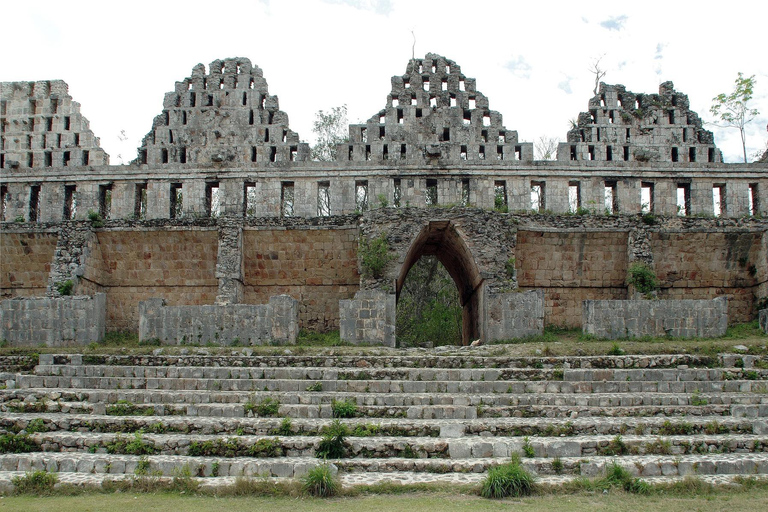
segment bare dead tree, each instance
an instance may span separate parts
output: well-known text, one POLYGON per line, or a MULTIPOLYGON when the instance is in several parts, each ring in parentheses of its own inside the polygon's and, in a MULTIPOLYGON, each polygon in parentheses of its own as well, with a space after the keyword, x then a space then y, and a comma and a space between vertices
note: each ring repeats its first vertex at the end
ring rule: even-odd
POLYGON ((602 58, 606 55, 602 55, 595 59, 589 69, 590 73, 594 74, 595 79, 595 83, 593 93, 595 96, 598 94, 600 81, 606 75, 606 71, 602 69, 600 65, 602 58))
POLYGON ((551 160, 555 158, 557 153, 558 140, 554 137, 541 136, 534 142, 535 158, 538 160, 551 160))

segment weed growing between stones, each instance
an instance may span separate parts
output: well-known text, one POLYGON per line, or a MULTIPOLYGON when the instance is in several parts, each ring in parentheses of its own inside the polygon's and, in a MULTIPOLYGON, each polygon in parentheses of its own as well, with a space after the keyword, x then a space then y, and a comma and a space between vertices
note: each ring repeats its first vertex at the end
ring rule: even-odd
POLYGON ((0 453, 24 453, 40 451, 40 449, 34 441, 26 434, 21 434, 7 433, 0 436, 0 453))
POLYGON ((649 494, 651 490, 651 486, 646 482, 638 478, 633 478, 629 471, 615 462, 607 467, 604 482, 608 487, 621 487, 627 492, 642 494, 649 494))
POLYGON ((111 454, 144 455, 151 455, 157 453, 159 450, 150 442, 144 441, 141 432, 137 432, 133 440, 129 440, 118 434, 118 435, 114 441, 106 446, 107 452, 111 454))
POLYGON ((530 442, 530 440, 527 436, 525 437, 524 438, 524 443, 522 449, 525 456, 525 457, 530 458, 534 458, 535 456, 535 451, 533 447, 530 442))
POLYGON ((337 495, 341 492, 341 484, 339 480, 334 474, 330 466, 326 464, 322 464, 311 469, 302 480, 303 484, 302 489, 306 494, 317 497, 331 497, 337 495))
POLYGON ((11 480, 14 486, 14 492, 17 494, 29 494, 37 496, 47 495, 51 494, 58 480, 58 476, 54 473, 49 473, 44 470, 35 470, 37 471, 28 472, 23 476, 15 477, 11 480))
POLYGON ((119 400, 114 404, 106 406, 106 414, 114 416, 127 416, 138 415, 149 416, 154 415, 154 409, 151 407, 139 407, 127 400, 119 400))
POLYGON ((251 413, 260 417, 273 417, 277 415, 279 410, 280 404, 279 400, 271 397, 266 397, 259 402, 258 404, 249 399, 244 406, 244 410, 246 414, 251 413))
POLYGON ((357 412, 357 405, 354 399, 340 400, 333 399, 331 406, 334 419, 335 418, 351 418, 356 416, 357 412))
POLYGON ((511 496, 516 497, 530 495, 534 489, 534 477, 517 463, 514 461, 503 465, 490 468, 480 491, 480 495, 485 498, 498 499, 509 497, 511 496))
POLYGON ((329 426, 323 428, 322 433, 322 438, 315 452, 315 457, 326 459, 330 458, 333 459, 344 458, 346 451, 346 446, 345 437, 349 435, 349 428, 337 419, 332 422, 329 426))

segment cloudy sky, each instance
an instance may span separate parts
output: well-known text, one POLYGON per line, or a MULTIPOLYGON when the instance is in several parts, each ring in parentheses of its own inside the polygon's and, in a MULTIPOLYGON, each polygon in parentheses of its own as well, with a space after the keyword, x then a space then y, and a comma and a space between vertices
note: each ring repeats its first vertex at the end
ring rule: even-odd
MULTIPOLYGON (((311 127, 315 112, 347 103, 351 122, 364 121, 384 106, 392 75, 404 73, 414 45, 416 58, 433 51, 457 62, 466 76, 477 78, 477 88, 489 98, 491 108, 502 113, 507 128, 517 130, 521 140, 532 141, 543 135, 564 141, 570 120, 586 109, 594 83, 590 67, 599 58, 608 83, 621 83, 633 92, 656 93, 660 82, 671 80, 678 91, 688 94, 692 107, 708 122, 711 99, 718 93, 731 91, 738 72, 756 76, 757 84, 752 105, 762 112, 748 127, 747 150, 749 155, 766 148, 768 116, 768 65, 765 26, 768 2, 736 0, 721 4, 676 1, 610 2, 517 2, 510 0, 244 0, 214 1, 130 0, 122 1, 40 0, 21 2, 0 0, 4 47, 0 57, 0 81, 64 79, 114 165, 133 158, 141 138, 150 130, 153 117, 161 111, 164 93, 173 90, 175 82, 189 76, 194 65, 228 57, 246 57, 262 68, 271 93, 279 96, 281 108, 289 114, 291 127, 307 142, 313 142, 311 127)), ((727 162, 741 161, 741 147, 738 132, 710 126, 727 162)))

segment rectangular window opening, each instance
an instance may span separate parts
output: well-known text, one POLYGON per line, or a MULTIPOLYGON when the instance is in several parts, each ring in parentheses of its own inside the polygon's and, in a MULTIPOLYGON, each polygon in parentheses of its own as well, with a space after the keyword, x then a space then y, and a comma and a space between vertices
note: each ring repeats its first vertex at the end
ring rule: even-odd
POLYGON ((645 214, 654 212, 655 207, 654 202, 654 184, 647 182, 641 182, 641 213, 645 214))
POLYGON ((183 217, 183 191, 181 183, 171 183, 170 188, 170 206, 169 217, 172 219, 177 219, 183 217))
POLYGON ((317 216, 322 217, 327 217, 331 215, 331 210, 330 203, 331 205, 330 192, 330 181, 323 181, 318 183, 317 198, 317 216))
POLYGON ((400 149, 400 158, 402 159, 406 159, 406 144, 401 144, 400 149))
POLYGON ((179 162, 183 164, 187 163, 187 154, 186 147, 181 147, 179 150, 179 162))
POLYGON ((546 207, 545 198, 545 183, 540 181, 531 181, 530 188, 530 206, 531 210, 537 213, 540 213, 544 211, 546 207))
POLYGON ((465 145, 461 145, 460 148, 460 159, 463 160, 467 160, 467 146, 465 145))
POLYGON ((70 151, 64 151, 62 155, 62 160, 63 166, 68 166, 71 158, 71 154, 70 151))
POLYGON ((613 159, 613 155, 612 146, 607 146, 606 149, 606 160, 608 161, 612 161, 613 159))
POLYGON ((255 183, 251 182, 244 182, 243 200, 243 217, 252 217, 256 216, 257 196, 255 183))
POLYGON ((109 219, 111 216, 112 194, 112 185, 99 185, 99 212, 103 220, 104 219, 109 219))
POLYGON ((508 212, 508 199, 507 194, 506 181, 502 180, 494 181, 494 210, 502 212, 508 212))
POLYGON ((76 185, 66 185, 64 197, 65 197, 63 215, 63 220, 74 220, 76 216, 77 210, 77 198, 76 185))
POLYGON ((499 145, 498 145, 496 149, 497 149, 496 154, 497 160, 502 160, 504 159, 504 155, 503 146, 499 145))
POLYGON ((427 179, 426 182, 425 198, 425 202, 426 206, 438 206, 438 190, 437 179, 427 179))
POLYGON ((298 146, 291 146, 289 147, 290 155, 290 161, 296 161, 298 153, 298 146))
POLYGON ((401 179, 395 178, 393 181, 393 203, 396 208, 400 208, 401 204, 402 191, 401 186, 401 179))
POLYGON ((469 178, 463 178, 461 181, 461 205, 465 207, 470 207, 470 182, 469 178))
POLYGON ((365 212, 368 208, 368 180, 360 180, 355 182, 355 194, 356 212, 365 212))
POLYGON ((712 163, 715 162, 715 149, 713 148, 708 148, 708 162, 712 163))
POLYGON ((478 158, 482 160, 486 159, 485 158, 485 146, 481 145, 482 146, 479 146, 478 158))
POLYGON ((69 131, 71 128, 71 119, 69 116, 65 116, 64 119, 64 129, 65 131, 69 131))
POLYGON ((205 190, 205 206, 206 216, 215 218, 219 216, 221 212, 220 201, 220 188, 218 182, 207 182, 205 190))
POLYGON ((7 186, 4 185, 0 185, 0 221, 6 221, 6 219, 8 208, 8 204, 9 198, 7 186))
POLYGON ((44 161, 45 167, 52 167, 52 152, 48 151, 44 153, 44 161))
POLYGON ((726 206, 726 184, 714 184, 712 192, 713 202, 713 213, 715 217, 720 217, 726 214, 727 209, 726 206))
POLYGON ((450 129, 448 128, 444 128, 443 130, 442 139, 440 140, 445 141, 450 141, 450 129))
POLYGON ((629 146, 624 146, 623 149, 623 160, 625 161, 629 161, 630 157, 630 155, 629 146))
POLYGON ((251 162, 256 162, 257 160, 257 150, 256 146, 252 146, 251 149, 251 162))
POLYGON ((169 162, 168 150, 164 148, 162 149, 161 150, 161 163, 166 164, 169 162))
POLYGON ((281 217, 290 217, 294 216, 294 205, 295 195, 294 182, 281 182, 281 217))
POLYGON ((678 148, 676 147, 672 147, 671 150, 671 161, 674 162, 678 162, 679 160, 679 155, 678 148))
POLYGON ((382 148, 382 156, 383 160, 388 160, 388 145, 386 144, 384 144, 382 148))
POLYGON ((40 195, 41 185, 33 185, 30 187, 29 206, 28 204, 29 212, 29 222, 38 222, 40 217, 41 203, 41 199, 40 195))
POLYGON ((680 216, 691 216, 691 192, 690 183, 678 183, 677 188, 677 214, 680 216))
POLYGON ((576 181, 570 181, 569 184, 568 194, 569 208, 569 213, 579 213, 582 207, 580 182, 576 181))
POLYGON ((689 150, 689 162, 696 162, 696 148, 694 147, 690 147, 689 150))
POLYGON ((748 189, 748 210, 750 216, 756 216, 760 215, 760 209, 758 189, 758 183, 750 183, 748 189))
POLYGON ((269 161, 272 162, 276 162, 277 160, 277 151, 275 146, 271 146, 270 148, 269 161))
POLYGON ((147 183, 139 183, 135 185, 134 206, 134 218, 137 220, 142 220, 146 219, 147 211, 147 183))
POLYGON ((595 160, 595 146, 591 145, 588 146, 589 160, 595 160))
POLYGON ((604 186, 604 201, 605 213, 610 215, 617 214, 619 210, 617 183, 616 181, 605 181, 604 186))

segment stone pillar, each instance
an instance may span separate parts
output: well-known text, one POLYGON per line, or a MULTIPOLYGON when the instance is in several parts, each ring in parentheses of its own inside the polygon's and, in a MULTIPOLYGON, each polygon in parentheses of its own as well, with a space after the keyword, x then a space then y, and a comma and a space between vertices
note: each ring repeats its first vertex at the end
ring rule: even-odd
POLYGON ((243 289, 242 262, 243 258, 242 235, 242 227, 239 219, 224 217, 220 220, 218 235, 218 249, 216 271, 216 277, 218 281, 218 293, 215 303, 219 305, 240 303, 242 301, 243 289))
POLYGON ((274 296, 269 298, 269 305, 271 309, 271 338, 273 342, 277 342, 281 344, 295 344, 299 332, 298 317, 298 301, 287 295, 274 296))
POLYGON ((361 290, 355 294, 353 299, 339 301, 340 311, 340 339, 355 344, 371 344, 395 347, 395 335, 396 307, 395 295, 381 290, 361 290))
POLYGON ((544 324, 544 292, 541 288, 521 293, 517 292, 501 293, 485 293, 485 311, 483 317, 484 326, 483 330, 485 343, 496 341, 539 335, 543 332, 544 324))

